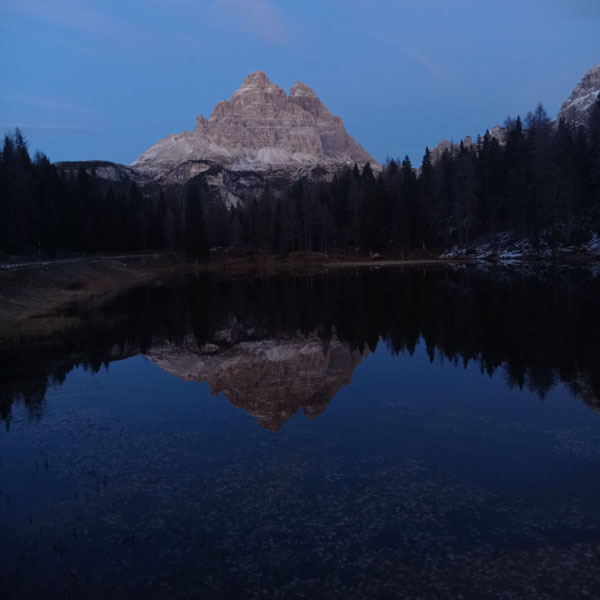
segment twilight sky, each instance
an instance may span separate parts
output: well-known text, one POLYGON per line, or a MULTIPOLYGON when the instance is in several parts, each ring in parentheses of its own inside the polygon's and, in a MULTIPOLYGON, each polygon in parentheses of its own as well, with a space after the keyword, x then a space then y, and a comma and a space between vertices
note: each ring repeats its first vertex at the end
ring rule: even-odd
POLYGON ((432 147, 442 138, 457 140, 502 123, 507 115, 523 115, 541 100, 552 118, 585 72, 600 61, 600 0, 293 0, 0 0, 0 134, 21 126, 33 150, 41 149, 53 160, 103 159, 129 164, 160 138, 192 128, 199 112, 208 117, 217 101, 230 97, 247 73, 260 69, 287 92, 297 79, 312 87, 328 108, 343 118, 347 129, 377 160, 408 155, 419 165, 426 144, 432 147))

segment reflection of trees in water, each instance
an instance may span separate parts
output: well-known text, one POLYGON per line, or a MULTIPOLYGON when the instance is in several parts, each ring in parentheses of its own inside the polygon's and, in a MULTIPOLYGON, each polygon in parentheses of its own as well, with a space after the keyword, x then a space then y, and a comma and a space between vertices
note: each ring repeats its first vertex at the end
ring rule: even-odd
POLYGON ((0 349, 3 368, 0 377, 0 418, 8 422, 11 404, 17 399, 23 400, 33 415, 40 412, 48 384, 63 382, 67 373, 78 364, 96 371, 109 361, 149 350, 154 343, 167 340, 175 344, 189 344, 190 336, 198 346, 208 341, 223 346, 244 339, 258 339, 294 334, 317 334, 325 340, 334 335, 351 349, 373 349, 382 338, 393 353, 412 352, 422 337, 432 361, 436 354, 459 365, 474 361, 490 375, 503 366, 509 386, 527 387, 543 396, 559 381, 565 381, 576 394, 596 409, 600 395, 600 282, 585 270, 537 271, 534 276, 505 271, 487 273, 468 268, 457 270, 446 268, 418 269, 412 268, 296 277, 289 275, 221 281, 202 276, 175 285, 134 290, 100 311, 84 318, 85 328, 65 334, 50 345, 0 349))

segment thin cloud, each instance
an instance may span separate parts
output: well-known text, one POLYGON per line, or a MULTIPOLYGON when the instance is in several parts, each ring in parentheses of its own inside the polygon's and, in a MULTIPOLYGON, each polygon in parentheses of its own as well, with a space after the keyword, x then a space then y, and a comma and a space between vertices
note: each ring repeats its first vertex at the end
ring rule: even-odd
POLYGON ((443 85, 449 85, 454 79, 454 75, 448 68, 433 59, 427 54, 416 47, 407 44, 398 39, 395 39, 379 35, 380 39, 384 42, 397 48, 405 54, 409 58, 422 67, 434 80, 443 85))
POLYGON ((35 108, 55 112, 62 112, 88 114, 94 114, 99 112, 97 109, 89 107, 78 105, 58 96, 54 96, 47 92, 17 92, 5 91, 0 94, 0 98, 23 105, 29 106, 35 108))
POLYGON ((404 52, 419 64, 429 73, 432 78, 445 85, 449 84, 453 79, 453 75, 446 67, 430 58, 427 54, 421 52, 415 49, 405 48, 404 52))
POLYGON ((289 19, 282 8, 270 0, 145 0, 148 4, 166 11, 170 14, 180 12, 187 16, 189 23, 201 28, 217 28, 227 33, 244 33, 270 45, 289 46, 298 42, 302 37, 300 24, 289 19))
POLYGON ((244 30, 251 35, 265 42, 276 45, 287 45, 297 37, 296 29, 279 8, 266 0, 217 0, 215 4, 216 11, 240 28, 244 30))

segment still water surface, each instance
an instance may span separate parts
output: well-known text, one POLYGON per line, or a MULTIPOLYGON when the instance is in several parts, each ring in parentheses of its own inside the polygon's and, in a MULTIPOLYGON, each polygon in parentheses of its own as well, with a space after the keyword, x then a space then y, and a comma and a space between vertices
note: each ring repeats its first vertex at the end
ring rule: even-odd
POLYGON ((132 292, 110 305, 76 314, 79 327, 43 344, 19 344, 2 348, 0 455, 0 598, 188 598, 276 598, 515 597, 583 598, 600 596, 600 281, 586 271, 483 272, 470 269, 415 270, 229 280, 202 277, 168 282, 132 292))

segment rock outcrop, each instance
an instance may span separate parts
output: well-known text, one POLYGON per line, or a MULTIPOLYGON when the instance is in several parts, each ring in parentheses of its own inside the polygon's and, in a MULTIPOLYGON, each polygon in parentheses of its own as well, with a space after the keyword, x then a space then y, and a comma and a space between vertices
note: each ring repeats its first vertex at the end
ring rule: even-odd
POLYGON ((111 186, 115 191, 122 192, 127 192, 132 181, 143 184, 146 183, 146 178, 137 173, 134 169, 128 166, 107 161, 93 160, 88 161, 72 161, 56 162, 55 165, 62 175, 75 181, 81 168, 84 169, 89 176, 93 178, 101 184, 101 189, 105 194, 111 186))
POLYGON ((566 122, 576 126, 584 126, 587 122, 590 113, 593 106, 600 94, 600 62, 585 74, 582 80, 579 82, 569 97, 562 105, 556 120, 564 119, 566 122))
POLYGON ((321 414, 342 386, 349 384, 354 370, 362 361, 363 355, 358 351, 351 351, 336 338, 326 342, 316 337, 298 337, 244 341, 225 348, 209 344, 202 348, 193 348, 193 344, 183 345, 165 344, 153 347, 146 355, 160 368, 182 379, 208 383, 213 394, 223 393, 233 405, 244 409, 255 418, 263 428, 274 431, 279 430, 285 422, 301 409, 307 417, 311 419, 321 414))
POLYGON ((346 131, 341 118, 331 114, 310 87, 296 81, 289 94, 268 79, 261 70, 247 76, 240 87, 230 98, 217 104, 208 120, 201 115, 197 117, 194 130, 168 136, 144 152, 130 167, 150 179, 171 183, 179 182, 217 166, 229 173, 258 173, 276 176, 298 177, 319 166, 329 172, 346 165, 371 163, 377 169, 379 165, 346 131))
MULTIPOLYGON (((444 139, 436 145, 431 151, 432 162, 435 163, 439 161, 445 151, 448 151, 452 155, 460 145, 449 141, 446 139, 444 139)), ((463 145, 468 148, 472 146, 472 139, 470 136, 466 136, 462 141, 463 145)))

